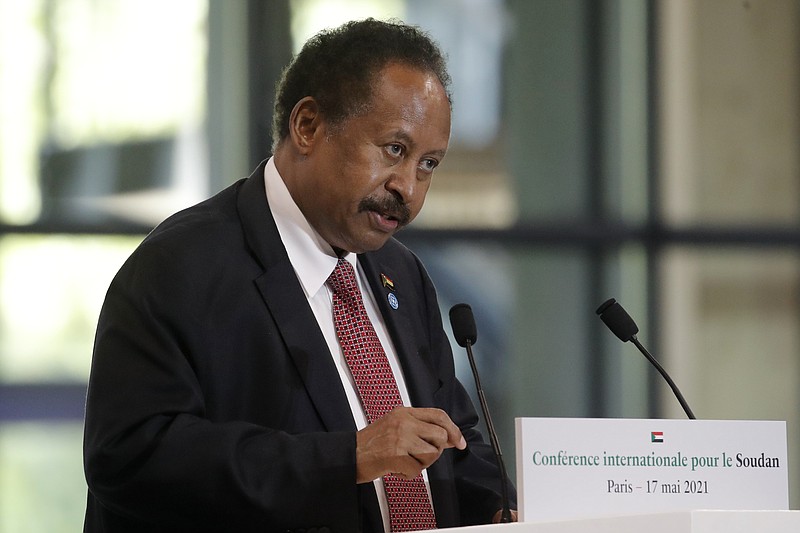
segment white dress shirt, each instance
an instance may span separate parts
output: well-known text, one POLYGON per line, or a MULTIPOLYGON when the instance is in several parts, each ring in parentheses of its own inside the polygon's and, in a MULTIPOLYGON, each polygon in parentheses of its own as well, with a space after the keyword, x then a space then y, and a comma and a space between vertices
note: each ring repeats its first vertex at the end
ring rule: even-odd
MULTIPOLYGON (((264 177, 268 202, 279 233, 297 277, 326 341, 343 385, 357 429, 363 429, 367 424, 367 418, 335 331, 331 288, 325 283, 337 264, 338 258, 332 248, 310 225, 291 196, 275 165, 272 157, 265 166, 264 177)), ((395 377, 403 404, 411 406, 402 370, 394 347, 372 293, 358 263, 357 255, 349 252, 344 258, 353 265, 366 310, 385 352, 395 377)), ((382 478, 374 480, 383 517, 385 530, 389 531, 389 513, 382 478)), ((423 472, 427 487, 427 472, 423 472)))

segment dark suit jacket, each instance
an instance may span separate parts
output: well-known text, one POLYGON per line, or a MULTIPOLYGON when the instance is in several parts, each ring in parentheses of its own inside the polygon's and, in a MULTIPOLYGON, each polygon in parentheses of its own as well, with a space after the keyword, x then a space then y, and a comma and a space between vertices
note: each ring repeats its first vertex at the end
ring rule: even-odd
MULTIPOLYGON (((89 491, 85 525, 86 532, 213 531, 285 531, 324 528, 336 532, 383 531, 373 484, 355 484, 355 427, 343 389, 328 349, 286 254, 265 199, 262 164, 250 178, 241 180, 209 200, 170 217, 153 231, 127 260, 111 284, 98 323, 87 403, 84 454, 89 491)), ((397 349, 413 405, 442 407, 460 427, 468 442, 467 451, 447 450, 428 472, 439 527, 486 523, 500 506, 493 454, 475 428, 478 419, 469 398, 455 377, 451 350, 443 329, 434 288, 418 258, 393 239, 379 251, 362 255, 360 260, 397 349), (393 280, 399 307, 396 311, 386 303, 387 291, 379 280, 381 272, 393 280)))

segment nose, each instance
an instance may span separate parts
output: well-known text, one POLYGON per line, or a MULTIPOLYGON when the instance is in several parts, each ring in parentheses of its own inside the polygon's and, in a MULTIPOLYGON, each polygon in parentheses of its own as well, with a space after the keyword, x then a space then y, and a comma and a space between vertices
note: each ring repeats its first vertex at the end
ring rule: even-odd
POLYGON ((407 161, 393 168, 393 171, 386 183, 385 187, 400 200, 404 203, 410 202, 414 195, 418 184, 417 175, 417 170, 416 166, 407 161))

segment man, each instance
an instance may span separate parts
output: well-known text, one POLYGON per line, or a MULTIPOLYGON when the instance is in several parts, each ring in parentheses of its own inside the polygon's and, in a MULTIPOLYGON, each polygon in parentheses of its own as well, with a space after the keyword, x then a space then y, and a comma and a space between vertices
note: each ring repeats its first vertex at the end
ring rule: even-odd
POLYGON ((486 523, 497 519, 500 506, 498 474, 491 451, 475 428, 478 416, 454 373, 452 354, 444 332, 433 287, 419 260, 391 236, 418 215, 435 169, 447 151, 450 129, 449 80, 441 53, 425 35, 410 26, 366 20, 315 36, 285 71, 276 98, 273 156, 252 174, 207 201, 172 216, 152 232, 126 262, 110 286, 98 324, 86 413, 85 464, 89 488, 85 532, 211 531, 392 531, 486 523))

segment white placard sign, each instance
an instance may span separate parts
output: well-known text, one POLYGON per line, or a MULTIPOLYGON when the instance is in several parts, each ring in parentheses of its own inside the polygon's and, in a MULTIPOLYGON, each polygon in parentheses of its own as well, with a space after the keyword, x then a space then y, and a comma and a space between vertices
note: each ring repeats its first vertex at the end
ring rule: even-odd
POLYGON ((557 520, 615 515, 703 509, 746 510, 788 510, 788 488, 786 423, 781 421, 736 421, 623 419, 518 418, 516 422, 517 476, 518 501, 521 521, 557 520))

